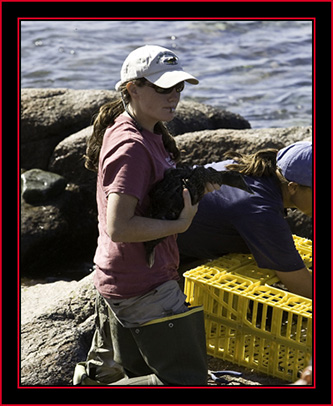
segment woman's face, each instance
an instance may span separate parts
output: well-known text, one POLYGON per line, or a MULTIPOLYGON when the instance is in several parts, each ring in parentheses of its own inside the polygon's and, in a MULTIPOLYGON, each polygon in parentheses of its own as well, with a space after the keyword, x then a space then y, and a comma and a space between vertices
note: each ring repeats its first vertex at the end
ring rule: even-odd
POLYGON ((175 115, 175 111, 180 99, 180 94, 174 87, 171 92, 166 94, 156 92, 154 88, 147 85, 139 86, 132 84, 128 88, 131 98, 130 104, 137 120, 143 127, 153 132, 154 127, 158 121, 163 121, 167 122, 172 120, 175 115))
POLYGON ((310 217, 312 217, 312 188, 303 186, 296 184, 296 186, 293 191, 293 192, 290 196, 291 203, 294 205, 292 206, 297 208, 305 214, 310 217))

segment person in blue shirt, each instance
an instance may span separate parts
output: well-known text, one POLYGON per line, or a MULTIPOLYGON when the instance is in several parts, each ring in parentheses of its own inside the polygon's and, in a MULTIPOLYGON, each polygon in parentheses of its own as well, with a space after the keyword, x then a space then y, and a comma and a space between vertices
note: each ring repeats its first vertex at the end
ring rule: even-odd
POLYGON ((218 170, 236 170, 244 175, 244 179, 252 190, 253 195, 239 189, 224 185, 218 190, 205 195, 199 205, 198 211, 189 229, 184 233, 178 235, 178 246, 182 259, 187 258, 209 259, 219 257, 229 252, 252 253, 259 267, 275 270, 277 276, 289 291, 312 299, 312 276, 304 263, 295 247, 291 231, 285 217, 285 208, 296 208, 312 218, 312 142, 301 141, 288 146, 280 150, 270 149, 262 150, 252 155, 244 155, 233 153, 228 155, 228 160, 206 165, 218 170))

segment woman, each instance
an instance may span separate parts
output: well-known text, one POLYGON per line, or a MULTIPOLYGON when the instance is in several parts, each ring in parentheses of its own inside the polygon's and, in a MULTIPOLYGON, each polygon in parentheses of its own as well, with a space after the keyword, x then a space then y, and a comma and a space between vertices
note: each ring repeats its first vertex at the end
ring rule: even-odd
MULTIPOLYGON (((86 162, 87 168, 98 171, 97 194, 99 229, 98 244, 94 260, 96 267, 94 282, 99 293, 107 303, 110 320, 114 359, 124 368, 125 378, 115 383, 121 385, 206 385, 207 374, 205 340, 202 308, 189 310, 185 302, 186 297, 177 284, 179 257, 175 234, 183 232, 188 228, 197 210, 197 205, 192 206, 188 190, 184 189, 184 208, 177 220, 169 221, 145 217, 149 202, 148 194, 153 185, 163 178, 165 170, 174 166, 179 159, 180 153, 173 139, 162 122, 172 120, 185 82, 197 84, 198 80, 183 70, 178 57, 168 49, 151 45, 137 48, 126 58, 121 71, 121 79, 116 86, 122 99, 103 106, 94 124, 94 131, 88 143, 86 162), (167 237, 156 247, 154 267, 149 268, 146 262, 143 242, 162 237, 167 237)), ((91 374, 86 371, 91 378, 103 383, 113 380, 111 372, 107 377, 104 360, 108 359, 108 365, 113 366, 110 355, 112 351, 110 343, 105 342, 106 351, 99 352, 95 363, 92 359, 101 343, 92 346, 88 359, 95 372, 91 374)), ((96 333, 101 339, 103 329, 109 326, 103 324, 96 333)), ((207 184, 207 191, 213 190, 213 185, 207 184)))
POLYGON ((178 237, 178 244, 182 257, 186 257, 207 259, 217 257, 230 252, 239 252, 244 253, 251 252, 260 267, 275 270, 278 277, 289 290, 300 295, 312 298, 312 275, 305 266, 295 247, 290 229, 285 218, 285 208, 297 208, 307 215, 312 217, 312 142, 297 142, 279 151, 270 149, 260 151, 253 155, 249 156, 237 154, 231 154, 232 159, 209 165, 218 170, 229 169, 237 170, 245 176, 245 180, 254 193, 250 194, 238 189, 223 185, 219 190, 204 196, 200 204, 199 209, 189 229, 178 237))

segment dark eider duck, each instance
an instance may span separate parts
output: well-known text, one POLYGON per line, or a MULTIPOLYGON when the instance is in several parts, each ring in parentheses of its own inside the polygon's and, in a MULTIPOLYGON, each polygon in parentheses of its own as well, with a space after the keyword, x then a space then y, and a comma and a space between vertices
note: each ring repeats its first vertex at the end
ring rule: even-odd
MULTIPOLYGON (((211 184, 227 185, 241 189, 251 193, 252 192, 240 173, 233 171, 217 171, 212 168, 207 168, 200 166, 194 168, 188 167, 179 167, 170 169, 165 172, 164 178, 153 187, 149 194, 150 198, 150 206, 148 210, 148 216, 152 218, 170 220, 174 220, 178 218, 184 207, 183 196, 183 189, 187 188, 190 192, 192 204, 198 203, 204 196, 206 183, 210 182, 211 184)), ((149 267, 153 266, 155 258, 155 246, 165 238, 161 238, 154 240, 145 242, 146 259, 149 267)))

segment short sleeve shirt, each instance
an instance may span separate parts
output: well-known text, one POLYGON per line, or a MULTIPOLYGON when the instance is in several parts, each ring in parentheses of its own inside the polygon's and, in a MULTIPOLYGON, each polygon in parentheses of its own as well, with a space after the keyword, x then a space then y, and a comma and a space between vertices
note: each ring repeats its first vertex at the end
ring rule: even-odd
MULTIPOLYGON (((281 271, 293 271, 301 269, 305 266, 294 244, 292 234, 284 215, 284 207, 280 188, 274 177, 258 177, 244 176, 245 180, 254 193, 250 194, 242 190, 224 185, 217 191, 206 194, 200 203, 198 211, 189 229, 184 233, 178 235, 178 246, 182 255, 198 258, 215 258, 227 253, 238 252, 251 252, 260 267, 281 271)), ((225 170, 225 165, 233 161, 224 161, 216 164, 208 165, 218 170, 225 170)))
POLYGON ((107 233, 107 198, 110 193, 122 193, 133 196, 138 199, 135 215, 145 216, 149 205, 149 198, 148 194, 153 185, 164 177, 165 170, 175 165, 164 147, 161 135, 151 133, 146 130, 138 131, 132 119, 121 114, 116 120, 114 125, 105 132, 99 160, 99 167, 97 181, 98 226, 99 230, 98 244, 94 259, 96 270, 94 282, 98 291, 106 298, 127 298, 143 294, 169 280, 175 280, 179 278, 177 271, 179 263, 179 257, 175 234, 166 238, 155 247, 155 265, 150 269, 146 263, 144 243, 114 243, 107 233))

